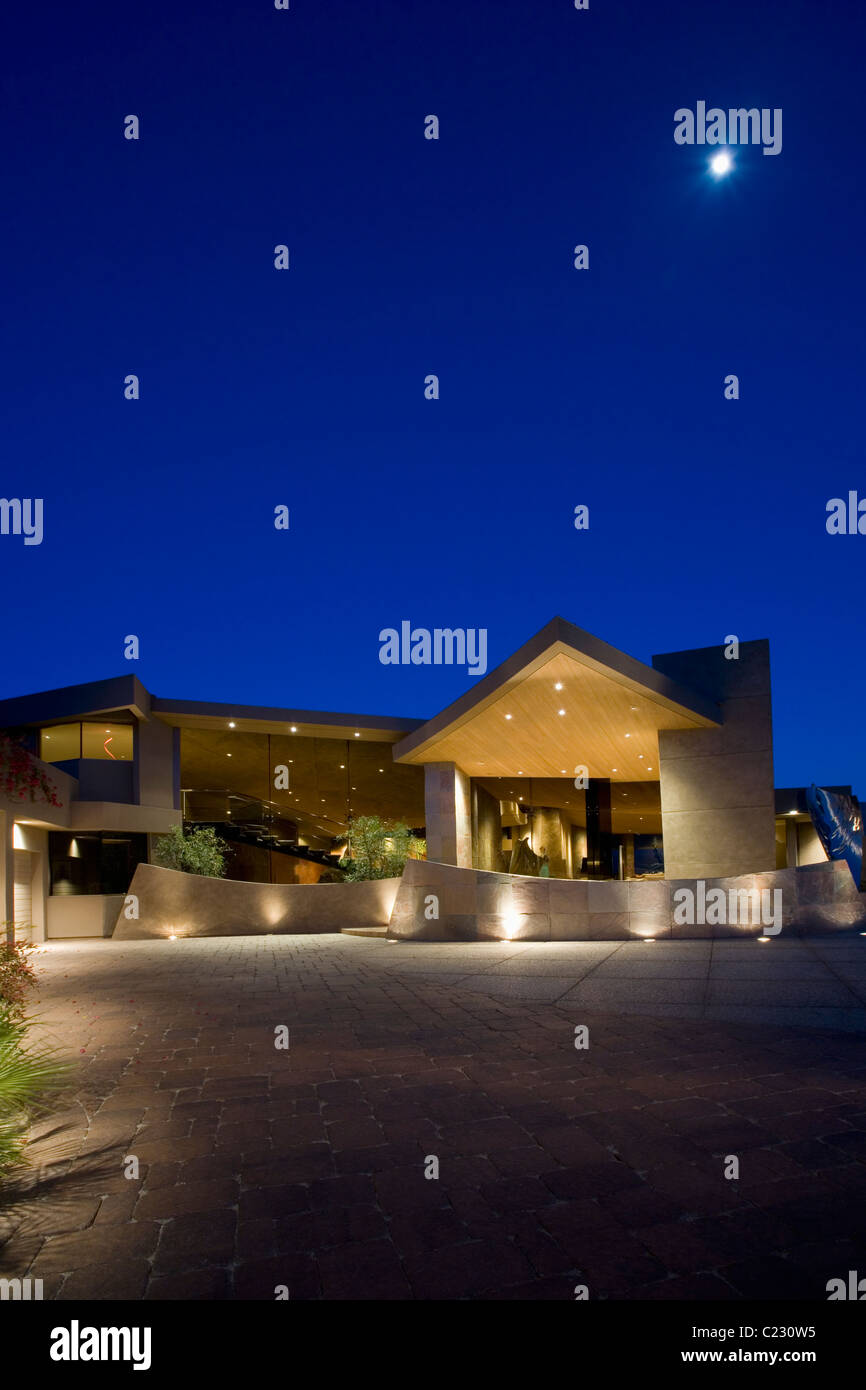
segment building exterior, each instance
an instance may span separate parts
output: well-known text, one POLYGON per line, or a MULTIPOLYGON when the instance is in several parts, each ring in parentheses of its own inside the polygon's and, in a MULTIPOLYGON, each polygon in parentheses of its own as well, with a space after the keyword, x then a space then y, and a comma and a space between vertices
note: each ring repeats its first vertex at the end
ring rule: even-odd
POLYGON ((24 740, 56 787, 58 803, 0 801, 5 918, 32 929, 33 939, 111 934, 137 866, 152 863, 157 839, 180 822, 214 825, 231 844, 230 878, 283 887, 339 879, 340 838, 352 817, 373 813, 403 821, 427 838, 427 859, 435 864, 492 875, 616 884, 727 878, 827 862, 799 789, 774 789, 769 643, 757 641, 659 655, 648 667, 558 617, 455 702, 429 720, 211 704, 154 697, 132 675, 1 701, 0 728, 24 740))

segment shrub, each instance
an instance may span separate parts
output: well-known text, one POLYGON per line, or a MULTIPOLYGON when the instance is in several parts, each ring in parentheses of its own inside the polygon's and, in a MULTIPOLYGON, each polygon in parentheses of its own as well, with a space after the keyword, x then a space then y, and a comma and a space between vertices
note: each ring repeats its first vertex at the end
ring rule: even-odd
POLYGON ((28 1129, 33 1119, 46 1108, 46 1101, 60 1089, 68 1073, 68 1067, 59 1061, 52 1049, 27 1047, 25 1040, 31 1023, 25 1016, 25 992, 36 983, 36 974, 29 960, 32 947, 20 943, 8 942, 0 946, 0 1184, 25 1163, 28 1129))
POLYGON ((22 742, 4 732, 0 732, 0 793, 16 800, 26 800, 28 792, 30 801, 43 800, 54 806, 61 806, 54 785, 22 742))
POLYGON ((26 989, 36 984, 36 973, 29 959, 34 948, 28 944, 12 940, 0 943, 0 1015, 4 1014, 11 1019, 23 1020, 26 989))
POLYGON ((155 862, 160 866, 205 876, 223 877, 225 872, 225 855, 230 847, 209 827, 188 830, 179 826, 174 826, 167 835, 160 838, 155 848, 154 855, 155 862))
POLYGON ((364 816, 351 821, 346 838, 346 850, 341 863, 349 862, 345 879, 358 881, 396 877, 402 874, 407 859, 411 857, 422 858, 426 852, 426 841, 414 836, 403 822, 386 821, 376 816, 364 816))

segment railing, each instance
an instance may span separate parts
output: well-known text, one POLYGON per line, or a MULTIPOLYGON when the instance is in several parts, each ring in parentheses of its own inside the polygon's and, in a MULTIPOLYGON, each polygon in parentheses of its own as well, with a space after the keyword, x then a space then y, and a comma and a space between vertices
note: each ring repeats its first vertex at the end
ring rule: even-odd
POLYGON ((344 832, 344 826, 317 812, 310 812, 299 806, 288 807, 283 804, 237 792, 226 788, 188 788, 182 790, 182 811, 184 821, 194 823, 230 823, 239 827, 260 828, 267 833, 279 836, 279 825, 294 828, 297 818, 309 819, 335 838, 344 832))

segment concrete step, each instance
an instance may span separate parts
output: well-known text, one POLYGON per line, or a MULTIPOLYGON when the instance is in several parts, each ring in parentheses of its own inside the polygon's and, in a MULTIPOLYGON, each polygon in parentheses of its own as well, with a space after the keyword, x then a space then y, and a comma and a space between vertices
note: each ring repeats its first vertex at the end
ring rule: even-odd
POLYGON ((345 928, 341 929, 341 934, 365 937, 385 938, 388 932, 388 928, 384 926, 379 927, 367 927, 345 928))

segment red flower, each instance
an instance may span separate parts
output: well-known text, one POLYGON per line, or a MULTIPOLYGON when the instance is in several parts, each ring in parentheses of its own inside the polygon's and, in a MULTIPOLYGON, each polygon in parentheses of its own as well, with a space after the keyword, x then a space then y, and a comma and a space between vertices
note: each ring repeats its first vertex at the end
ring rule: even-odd
POLYGON ((24 801, 29 793, 29 801, 43 800, 57 807, 62 804, 57 795, 55 786, 30 753, 22 743, 6 733, 0 733, 0 792, 13 799, 24 801))

